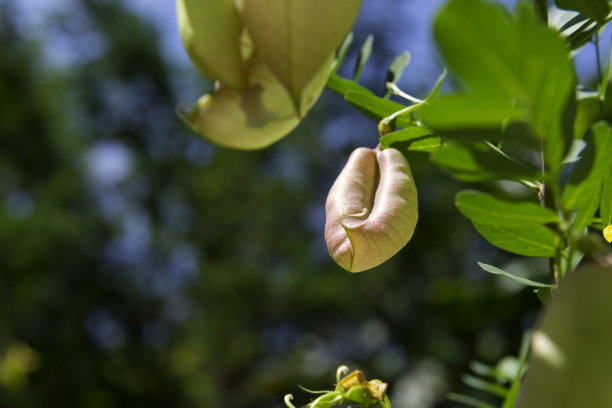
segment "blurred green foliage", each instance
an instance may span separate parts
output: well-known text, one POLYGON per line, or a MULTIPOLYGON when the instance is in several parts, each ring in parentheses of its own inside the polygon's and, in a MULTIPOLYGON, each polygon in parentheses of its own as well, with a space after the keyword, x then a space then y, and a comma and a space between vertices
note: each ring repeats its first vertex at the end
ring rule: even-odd
MULTIPOLYGON (((327 388, 337 366, 343 363, 389 382, 394 407, 443 406, 447 389, 461 390, 458 378, 473 357, 489 363, 517 351, 522 327, 529 326, 538 307, 536 296, 482 272, 475 260, 504 265, 510 258, 484 242, 451 204, 460 184, 440 174, 417 153, 412 159, 420 200, 420 220, 410 245, 385 265, 366 273, 351 276, 330 261, 323 238, 323 205, 327 191, 354 145, 336 147, 321 136, 332 121, 349 117, 335 132, 358 133, 372 145, 376 144, 376 125, 350 127, 360 119, 340 98, 327 92, 303 124, 284 141, 263 151, 247 153, 214 148, 190 133, 172 113, 184 83, 204 89, 195 70, 187 71, 161 57, 158 35, 151 23, 132 13, 118 0, 86 0, 48 16, 43 32, 32 36, 18 22, 15 0, 0 5, 0 407, 278 407, 285 393, 294 392, 297 401, 307 400, 307 393, 296 392, 296 384, 327 388), (80 58, 53 66, 49 38, 61 37, 80 58)), ((547 265, 534 264, 533 268, 545 270, 547 265)), ((326 137, 345 137, 328 131, 326 137)))

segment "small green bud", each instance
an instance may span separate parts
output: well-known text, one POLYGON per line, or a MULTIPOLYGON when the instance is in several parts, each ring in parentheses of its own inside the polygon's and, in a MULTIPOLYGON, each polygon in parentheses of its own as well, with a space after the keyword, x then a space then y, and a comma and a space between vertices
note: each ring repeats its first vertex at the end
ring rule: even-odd
POLYGON ((346 400, 354 402, 361 404, 370 405, 376 402, 369 394, 365 386, 361 385, 357 385, 359 386, 354 386, 347 390, 343 395, 346 400))
POLYGON ((305 407, 310 408, 330 408, 334 406, 343 401, 343 397, 341 393, 333 391, 331 391, 319 397, 310 403, 305 407))

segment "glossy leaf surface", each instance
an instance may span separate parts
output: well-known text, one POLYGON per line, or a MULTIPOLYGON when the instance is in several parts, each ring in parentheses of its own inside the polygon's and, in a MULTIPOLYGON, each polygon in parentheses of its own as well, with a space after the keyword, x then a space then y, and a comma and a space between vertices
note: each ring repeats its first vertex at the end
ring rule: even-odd
POLYGON ((486 224, 501 225, 512 227, 522 225, 544 224, 557 222, 558 218, 554 211, 542 207, 538 204, 530 202, 510 202, 499 199, 487 194, 474 191, 463 191, 457 194, 455 204, 462 214, 474 222, 486 224))
POLYGON ((558 238, 553 231, 541 225, 526 225, 513 227, 509 226, 502 226, 473 222, 474 226, 483 237, 492 244, 507 251, 520 255, 535 257, 553 257, 558 243, 558 238))
POLYGON ((498 179, 504 179, 515 180, 532 176, 536 173, 535 170, 507 158, 494 153, 480 144, 476 146, 460 143, 455 143, 449 142, 433 153, 432 158, 433 162, 447 170, 458 179, 466 181, 478 181, 498 179))
POLYGON ((573 95, 574 79, 573 68, 564 42, 557 33, 544 27, 536 19, 530 6, 520 6, 515 17, 511 18, 495 5, 481 0, 451 0, 440 12, 434 23, 434 32, 443 58, 463 92, 438 97, 430 104, 425 106, 420 113, 425 125, 442 132, 454 129, 488 129, 500 132, 508 122, 519 121, 528 123, 536 136, 544 138, 548 166, 559 167, 563 154, 565 133, 563 125, 564 118, 571 117, 566 111, 567 103, 573 95))
POLYGON ((394 144, 401 143, 403 148, 409 151, 432 152, 438 150, 442 145, 442 140, 437 136, 433 135, 431 130, 423 126, 412 126, 385 135, 380 138, 380 142, 382 149, 387 148, 394 144))

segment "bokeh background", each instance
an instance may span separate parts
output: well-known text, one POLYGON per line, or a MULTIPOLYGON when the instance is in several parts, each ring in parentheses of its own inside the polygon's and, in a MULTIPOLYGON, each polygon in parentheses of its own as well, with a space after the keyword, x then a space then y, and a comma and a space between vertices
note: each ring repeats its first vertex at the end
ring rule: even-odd
MULTIPOLYGON (((519 270, 526 267, 483 241, 452 205, 454 194, 464 186, 428 163, 427 157, 411 157, 419 193, 420 221, 411 243, 389 262, 371 271, 354 275, 342 270, 329 258, 323 238, 324 202, 330 186, 354 147, 377 145, 376 123, 367 120, 328 90, 302 124, 280 143, 258 152, 238 152, 214 147, 192 134, 173 112, 180 102, 193 102, 213 86, 190 65, 177 34, 173 0, 0 0, 0 407, 148 407, 283 407, 283 395, 293 392, 297 406, 311 398, 298 384, 313 389, 332 389, 336 367, 343 363, 388 382, 394 408, 450 407, 446 392, 466 390, 459 380, 472 360, 493 364, 503 356, 517 353, 523 329, 533 326, 540 304, 530 291, 485 274, 476 264, 477 260, 519 270)), ((399 84, 407 92, 423 97, 441 71, 430 34, 431 21, 442 1, 396 0, 366 0, 355 28, 356 43, 340 73, 350 77, 359 44, 371 33, 375 35, 374 51, 361 82, 380 94, 388 64, 404 49, 413 57, 399 84)), ((593 74, 592 51, 586 48, 578 72, 586 78, 593 74)))

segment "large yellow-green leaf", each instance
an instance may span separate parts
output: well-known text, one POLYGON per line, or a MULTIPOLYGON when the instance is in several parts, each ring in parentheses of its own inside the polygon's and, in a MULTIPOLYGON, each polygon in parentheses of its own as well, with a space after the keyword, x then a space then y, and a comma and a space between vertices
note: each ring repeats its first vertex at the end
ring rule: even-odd
MULTIPOLYGON (((300 118, 293 108, 291 97, 285 88, 261 59, 254 57, 250 60, 248 72, 249 84, 243 91, 236 91, 221 84, 212 94, 204 95, 190 111, 179 112, 194 131, 210 142, 221 146, 246 150, 252 150, 266 147, 282 138, 299 124, 300 118)), ((310 108, 325 85, 328 74, 328 66, 326 62, 306 86, 303 94, 308 102, 304 109, 310 108)), ((331 64, 333 53, 328 56, 327 62, 331 64)))
POLYGON ((243 28, 242 22, 233 0, 177 0, 177 15, 180 32, 186 51, 194 64, 204 76, 212 80, 218 80, 226 86, 235 89, 243 89, 247 84, 246 73, 241 54, 241 45, 240 41, 243 28))
POLYGON ((612 326, 610 322, 612 314, 612 267, 591 266, 578 269, 562 282, 557 293, 552 297, 532 338, 531 354, 518 405, 519 408, 565 408, 588 407, 612 407, 612 326))
POLYGON ((297 111, 301 116, 305 112, 302 94, 304 88, 327 61, 328 56, 339 46, 356 19, 362 0, 249 0, 244 2, 242 13, 244 22, 257 50, 263 55, 264 59, 276 76, 289 91, 297 111))

